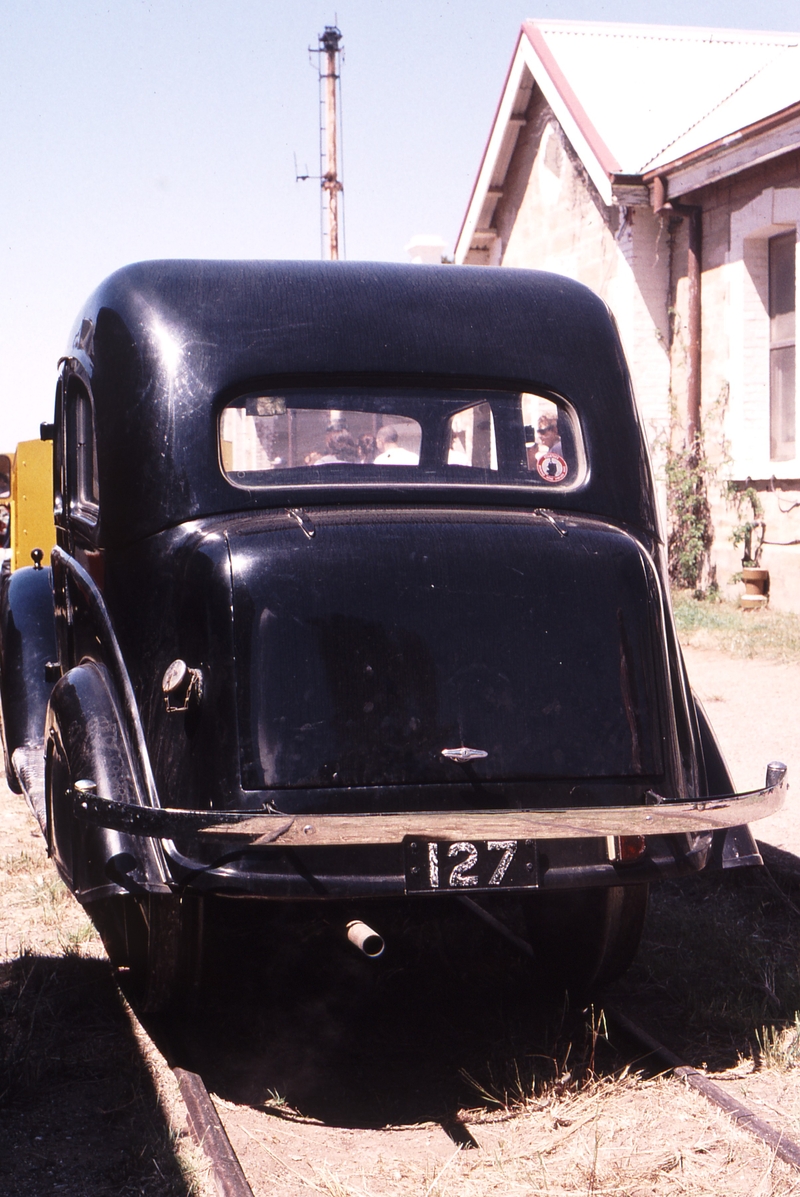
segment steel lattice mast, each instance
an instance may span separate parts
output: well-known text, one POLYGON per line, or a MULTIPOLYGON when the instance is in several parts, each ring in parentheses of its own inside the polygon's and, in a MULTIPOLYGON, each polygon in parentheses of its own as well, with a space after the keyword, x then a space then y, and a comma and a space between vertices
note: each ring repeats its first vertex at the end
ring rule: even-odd
POLYGON ((323 34, 319 35, 320 53, 325 59, 320 58, 321 101, 324 105, 324 125, 321 131, 321 182, 323 199, 323 212, 327 210, 327 255, 330 260, 338 260, 340 256, 340 198, 343 188, 339 175, 339 135, 337 105, 339 82, 339 57, 341 49, 341 31, 335 26, 326 26, 323 34))

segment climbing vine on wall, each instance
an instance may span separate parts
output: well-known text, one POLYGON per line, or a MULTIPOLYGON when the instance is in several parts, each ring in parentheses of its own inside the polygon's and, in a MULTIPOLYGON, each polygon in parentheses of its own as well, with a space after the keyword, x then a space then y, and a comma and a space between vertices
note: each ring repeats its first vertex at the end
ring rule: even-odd
POLYGON ((698 598, 717 594, 716 569, 711 562, 711 551, 714 541, 710 493, 720 486, 720 478, 727 474, 731 465, 730 447, 725 434, 725 418, 729 400, 729 383, 723 380, 715 398, 704 405, 703 426, 691 444, 676 448, 685 438, 674 396, 670 400, 670 433, 660 443, 667 493, 668 559, 670 579, 674 586, 694 590, 698 598))
POLYGON ((708 572, 709 556, 714 537, 708 491, 709 483, 716 471, 707 458, 703 436, 699 433, 690 447, 678 449, 666 445, 664 466, 667 486, 667 501, 669 528, 668 553, 670 579, 674 586, 701 591, 708 572))

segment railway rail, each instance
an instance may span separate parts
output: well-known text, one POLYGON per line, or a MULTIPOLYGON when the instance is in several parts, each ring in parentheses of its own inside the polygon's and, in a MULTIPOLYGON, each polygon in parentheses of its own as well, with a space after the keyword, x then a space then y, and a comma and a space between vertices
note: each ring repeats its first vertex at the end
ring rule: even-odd
POLYGON ((778 1158, 800 1171, 800 1145, 778 1129, 758 1117, 752 1110, 728 1094, 702 1072, 686 1064, 677 1056, 621 1012, 612 1008, 606 1010, 607 1017, 627 1036, 642 1045, 648 1054, 661 1060, 674 1077, 682 1080, 709 1101, 723 1110, 738 1124, 768 1145, 778 1158))
MULTIPOLYGON (((644 1059, 654 1057, 663 1063, 666 1072, 686 1083, 710 1102, 726 1112, 735 1122, 768 1145, 778 1158, 800 1171, 800 1144, 757 1116, 752 1110, 731 1096, 699 1070, 687 1064, 621 1011, 614 1008, 605 1008, 606 1017, 627 1037, 645 1049, 644 1059)), ((474 913, 526 955, 536 958, 531 946, 469 898, 460 898, 462 904, 472 908, 474 913)))
POLYGON ((216 1187, 221 1197, 255 1197, 237 1156, 231 1144, 212 1099, 202 1079, 198 1074, 177 1067, 173 1069, 187 1113, 187 1124, 193 1140, 204 1151, 210 1162, 216 1187))
MULTIPOLYGON (((766 1144, 776 1157, 800 1172, 800 1144, 777 1127, 763 1120, 750 1108, 733 1097, 701 1071, 689 1065, 619 1009, 605 1006, 606 1019, 628 1048, 635 1044, 635 1054, 622 1048, 618 1039, 614 1046, 638 1065, 673 1077, 725 1112, 735 1123, 766 1144)), ((174 1065, 172 1071, 185 1107, 188 1130, 194 1141, 207 1157, 219 1197, 256 1197, 227 1134, 212 1097, 200 1074, 174 1065)), ((523 954, 533 956, 533 948, 505 925, 468 898, 460 901, 523 954)), ((157 1052, 161 1050, 147 1035, 157 1052)), ((479 1146, 472 1140, 470 1146, 479 1146)))

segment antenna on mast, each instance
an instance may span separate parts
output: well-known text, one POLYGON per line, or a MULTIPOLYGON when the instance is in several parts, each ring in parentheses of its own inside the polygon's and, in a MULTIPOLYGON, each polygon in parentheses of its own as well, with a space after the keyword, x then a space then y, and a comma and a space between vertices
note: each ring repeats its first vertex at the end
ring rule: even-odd
POLYGON ((324 32, 318 36, 319 48, 308 47, 310 52, 319 54, 319 74, 321 117, 320 134, 320 176, 321 182, 323 255, 332 260, 338 260, 344 244, 343 186, 339 176, 339 157, 341 141, 340 109, 341 105, 339 62, 342 34, 336 25, 325 27, 324 32))

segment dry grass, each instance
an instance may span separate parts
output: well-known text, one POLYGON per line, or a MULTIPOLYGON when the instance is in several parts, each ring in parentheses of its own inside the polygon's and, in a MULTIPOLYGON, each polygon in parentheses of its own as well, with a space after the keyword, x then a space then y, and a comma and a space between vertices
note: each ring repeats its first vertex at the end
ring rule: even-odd
POLYGON ((31 840, 31 848, 4 854, 0 866, 0 944, 6 957, 20 955, 30 949, 47 953, 76 952, 81 955, 98 957, 103 954, 102 945, 91 923, 69 893, 46 855, 42 841, 31 840))
POLYGON ((725 601, 697 600, 691 591, 675 591, 672 596, 676 624, 682 644, 697 648, 720 650, 740 658, 762 657, 786 663, 800 663, 800 617, 792 613, 772 610, 768 607, 761 611, 745 611, 735 604, 725 601))
POLYGON ((483 1160, 461 1160, 464 1173, 456 1190, 462 1193, 529 1193, 666 1194, 691 1192, 740 1193, 788 1193, 797 1191, 800 1179, 783 1165, 774 1163, 770 1152, 730 1125, 728 1119, 671 1081, 628 1078, 623 1081, 600 1080, 579 1093, 565 1093, 545 1111, 532 1112, 502 1127, 486 1128, 480 1136, 485 1157, 490 1150, 495 1166, 490 1173, 483 1160))
POLYGON ((486 1122, 474 1127, 478 1150, 454 1146, 441 1137, 422 1150, 409 1150, 415 1137, 419 1145, 429 1127, 369 1133, 368 1153, 339 1150, 328 1128, 314 1128, 306 1137, 308 1154, 302 1159, 279 1134, 249 1136, 251 1168, 259 1151, 268 1168, 273 1188, 285 1197, 316 1192, 336 1197, 406 1197, 484 1197, 495 1194, 511 1197, 586 1197, 668 1197, 685 1193, 756 1197, 783 1197, 800 1191, 800 1178, 766 1148, 680 1084, 662 1078, 646 1081, 630 1076, 621 1081, 599 1080, 578 1091, 565 1092, 509 1120, 486 1122))
POLYGON ((760 1060, 764 1066, 786 1071, 800 1066, 800 1013, 796 1012, 792 1025, 781 1028, 769 1025, 763 1027, 757 1035, 757 1040, 760 1060))
POLYGON ((691 1192, 738 1193, 789 1193, 797 1191, 799 1178, 743 1132, 735 1130, 726 1118, 668 1080, 644 1082, 631 1078, 621 1082, 602 1081, 577 1094, 566 1094, 544 1115, 529 1115, 494 1132, 492 1147, 500 1176, 493 1183, 482 1163, 463 1161, 465 1175, 457 1190, 462 1193, 518 1192, 632 1194, 667 1194, 691 1192))
POLYGON ((122 1003, 142 1061, 150 1077, 154 1091, 158 1094, 159 1107, 166 1122, 167 1136, 187 1189, 187 1197, 217 1197, 218 1191, 214 1179, 210 1161, 201 1148, 196 1145, 190 1136, 186 1124, 186 1111, 176 1078, 166 1061, 156 1047, 127 1001, 123 998, 122 1003))
POLYGON ((101 943, 88 919, 58 877, 22 800, 0 786, 0 1051, 0 1191, 4 1197, 164 1197, 209 1197, 216 1191, 208 1176, 208 1162, 185 1136, 183 1107, 173 1077, 125 1006, 112 980, 101 943))
POLYGON ((654 892, 643 943, 637 959, 624 981, 617 986, 617 994, 635 1016, 693 1064, 723 1070, 734 1065, 738 1059, 759 1056, 759 1036, 779 1034, 793 1025, 800 1006, 800 955, 796 947, 800 920, 755 869, 661 884, 654 892))

